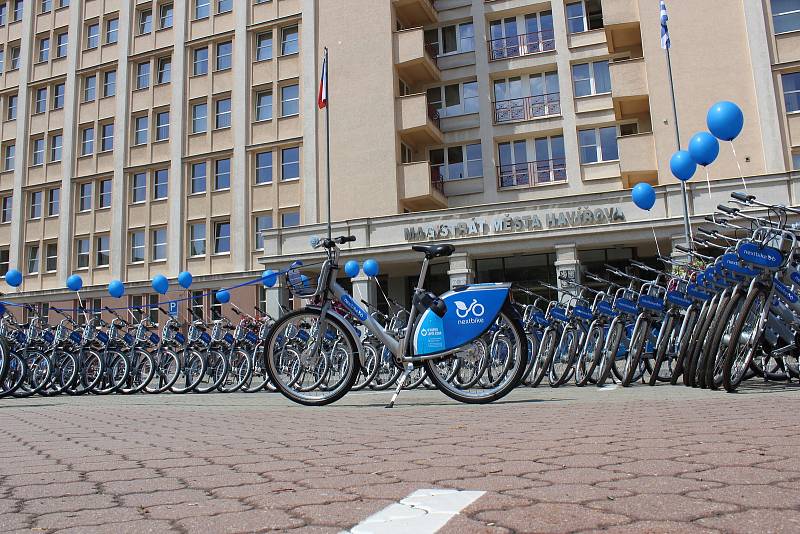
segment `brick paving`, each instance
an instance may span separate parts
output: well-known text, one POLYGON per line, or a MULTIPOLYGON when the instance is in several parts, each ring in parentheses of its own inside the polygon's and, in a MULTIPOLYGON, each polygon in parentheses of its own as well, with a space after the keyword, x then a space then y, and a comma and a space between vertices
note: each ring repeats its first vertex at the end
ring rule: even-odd
POLYGON ((666 386, 599 391, 595 388, 520 389, 500 403, 488 406, 455 405, 436 391, 403 392, 394 411, 382 408, 390 393, 355 393, 330 408, 312 409, 291 405, 275 394, 0 399, 0 532, 138 533, 339 532, 420 488, 450 488, 488 492, 442 528, 443 533, 570 532, 800 532, 800 385, 752 385, 736 395, 666 386))

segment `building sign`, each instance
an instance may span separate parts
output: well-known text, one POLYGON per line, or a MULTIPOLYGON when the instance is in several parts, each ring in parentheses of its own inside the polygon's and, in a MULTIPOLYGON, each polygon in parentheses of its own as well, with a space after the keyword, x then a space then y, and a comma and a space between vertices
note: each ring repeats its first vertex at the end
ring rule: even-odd
POLYGON ((508 215, 500 216, 490 219, 479 217, 466 220, 448 223, 440 223, 408 227, 404 228, 405 240, 410 242, 417 241, 472 237, 535 231, 547 229, 572 228, 621 222, 625 221, 625 214, 621 209, 616 207, 591 209, 587 207, 582 207, 574 210, 540 214, 525 214, 516 216, 508 215))

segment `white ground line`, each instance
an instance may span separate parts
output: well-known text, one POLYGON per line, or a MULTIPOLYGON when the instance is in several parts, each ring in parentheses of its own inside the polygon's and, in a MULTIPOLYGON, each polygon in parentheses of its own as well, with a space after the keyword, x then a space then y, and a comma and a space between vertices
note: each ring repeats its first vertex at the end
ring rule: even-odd
POLYGON ((421 489, 414 492, 397 503, 392 504, 366 519, 343 534, 433 534, 441 528, 462 510, 482 496, 486 492, 480 491, 466 491, 435 489, 421 489))
POLYGON ((597 389, 600 391, 612 391, 617 389, 619 385, 615 384, 611 384, 609 385, 605 385, 597 389))

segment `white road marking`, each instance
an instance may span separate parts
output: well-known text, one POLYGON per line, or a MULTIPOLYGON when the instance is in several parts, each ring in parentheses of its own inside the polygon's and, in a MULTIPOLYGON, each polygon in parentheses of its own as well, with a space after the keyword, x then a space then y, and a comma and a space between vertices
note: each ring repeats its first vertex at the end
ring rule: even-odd
POLYGON ((608 385, 605 385, 597 389, 600 391, 612 391, 618 388, 618 384, 612 384, 608 385))
POLYGON ((346 534, 406 534, 412 532, 416 534, 433 534, 441 528, 462 510, 482 496, 486 492, 480 491, 465 491, 438 489, 419 489, 397 503, 392 504, 366 519, 346 532, 346 534))

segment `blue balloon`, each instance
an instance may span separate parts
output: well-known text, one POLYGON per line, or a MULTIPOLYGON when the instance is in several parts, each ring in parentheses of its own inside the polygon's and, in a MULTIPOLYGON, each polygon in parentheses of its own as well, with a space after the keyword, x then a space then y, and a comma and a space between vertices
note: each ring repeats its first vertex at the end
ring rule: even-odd
POLYGON ((112 280, 108 286, 108 291, 109 295, 115 298, 119 298, 123 296, 125 291, 124 284, 119 280, 112 280))
POLYGON ((262 282, 264 286, 270 288, 275 286, 277 282, 277 273, 272 270, 265 270, 262 275, 262 282))
POLYGON ((373 259, 369 259, 364 262, 363 266, 363 270, 366 275, 370 277, 374 277, 378 275, 380 270, 379 265, 377 261, 373 259))
POLYGON ((707 114, 707 125, 710 132, 720 140, 731 141, 737 137, 742 131, 744 123, 744 116, 741 108, 733 102, 727 101, 720 101, 713 105, 709 110, 707 114))
POLYGON ((178 274, 177 280, 180 286, 185 289, 189 289, 192 284, 193 280, 193 276, 188 271, 184 271, 178 274))
POLYGON ((229 302, 231 297, 229 291, 223 289, 216 292, 216 300, 221 303, 224 304, 229 302))
POLYGON ((167 278, 163 275, 160 274, 155 276, 152 280, 151 285, 154 290, 160 294, 164 295, 168 292, 169 286, 169 282, 167 278))
POLYGON ((714 162, 719 153, 719 142, 714 136, 707 132, 699 132, 692 137, 689 143, 688 150, 693 160, 699 165, 706 166, 714 162))
POLYGON ((7 284, 12 287, 18 287, 22 284, 23 278, 22 274, 19 270, 15 269, 11 269, 5 274, 5 279, 7 284))
POLYGON ((670 168, 673 175, 678 179, 682 181, 687 181, 692 178, 696 170, 696 164, 687 150, 681 150, 672 155, 670 162, 670 168))
POLYGON ((83 280, 78 274, 74 274, 67 278, 66 284, 67 288, 73 291, 78 292, 83 286, 83 280))
POLYGON ((641 209, 648 211, 654 206, 656 199, 656 194, 654 188, 649 184, 641 182, 634 187, 632 191, 632 198, 634 203, 641 209))
POLYGON ((345 265, 344 270, 348 277, 352 278, 357 277, 360 271, 360 267, 357 261, 353 260, 349 260, 345 265))

